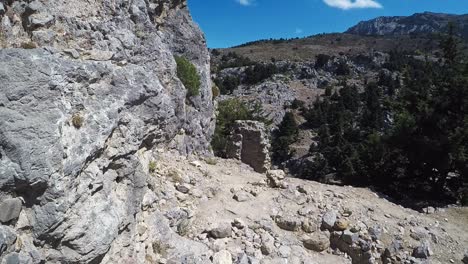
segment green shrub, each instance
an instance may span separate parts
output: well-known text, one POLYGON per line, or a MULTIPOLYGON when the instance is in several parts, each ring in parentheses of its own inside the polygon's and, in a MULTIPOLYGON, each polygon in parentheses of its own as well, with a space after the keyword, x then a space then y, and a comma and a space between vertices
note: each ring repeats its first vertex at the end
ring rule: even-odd
POLYGON ((175 57, 177 65, 177 75, 186 88, 187 90, 187 97, 190 97, 199 95, 201 83, 199 75, 196 68, 190 61, 183 57, 175 57))
POLYGON ((206 161, 205 162, 210 165, 217 165, 217 160, 214 158, 208 158, 204 160, 206 161))
POLYGON ((234 125, 236 120, 257 120, 265 122, 261 116, 260 118, 260 110, 255 106, 251 108, 245 103, 238 99, 230 99, 223 101, 219 102, 218 109, 215 132, 211 141, 211 145, 216 156, 225 157, 227 141, 231 131, 234 125))
POLYGON ((84 123, 84 119, 79 113, 75 113, 72 117, 72 123, 74 127, 78 129, 82 127, 84 123))
POLYGON ((155 161, 150 161, 148 166, 149 170, 150 173, 154 173, 156 171, 157 165, 155 161))
POLYGON ((220 90, 214 81, 212 84, 212 91, 213 99, 214 99, 220 95, 220 90))

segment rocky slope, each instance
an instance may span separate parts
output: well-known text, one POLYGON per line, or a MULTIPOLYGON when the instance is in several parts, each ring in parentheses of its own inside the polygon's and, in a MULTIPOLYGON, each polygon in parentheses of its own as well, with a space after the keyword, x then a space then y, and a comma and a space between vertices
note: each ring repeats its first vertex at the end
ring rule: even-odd
POLYGON ((463 38, 468 39, 468 15, 455 15, 426 12, 424 13, 418 13, 411 16, 385 17, 380 17, 367 21, 361 22, 347 30, 345 33, 363 35, 397 35, 420 34, 427 34, 438 33, 447 31, 447 27, 450 22, 454 24, 458 29, 459 33, 463 38))
MULTIPOLYGON (((72 1, 0 1, 1 36, 0 63, 0 206, 0 263, 115 263, 125 256, 135 263, 144 263, 144 256, 137 255, 137 216, 141 214, 144 195, 148 190, 148 157, 156 146, 175 149, 184 154, 209 154, 209 141, 214 127, 209 58, 203 34, 192 21, 185 1, 175 0, 93 1, 76 0, 72 1), (175 55, 187 57, 196 67, 201 77, 200 96, 186 98, 186 90, 176 75, 175 55)), ((156 233, 159 226, 154 225, 152 230, 156 233)))
POLYGON ((138 255, 146 256, 148 263, 208 263, 229 264, 280 263, 307 264, 370 263, 461 263, 468 240, 467 208, 427 209, 422 213, 396 205, 377 193, 361 188, 332 186, 285 177, 282 171, 269 171, 265 174, 256 173, 250 167, 233 160, 213 159, 199 160, 195 157, 187 157, 161 150, 154 157, 157 164, 155 170, 146 181, 150 189, 146 191, 143 206, 143 212, 137 214, 137 234, 138 255), (185 260, 178 262, 180 254, 186 254, 191 250, 193 255, 185 255, 185 260))

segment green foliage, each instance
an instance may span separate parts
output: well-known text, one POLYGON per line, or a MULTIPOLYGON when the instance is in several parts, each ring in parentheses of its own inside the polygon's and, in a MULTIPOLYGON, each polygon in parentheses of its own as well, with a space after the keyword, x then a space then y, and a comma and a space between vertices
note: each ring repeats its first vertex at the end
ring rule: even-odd
POLYGON ((234 76, 228 75, 230 76, 226 76, 223 78, 219 77, 214 80, 214 81, 216 84, 220 89, 220 93, 224 95, 232 93, 240 84, 240 80, 238 76, 234 76))
POLYGON ((157 163, 154 161, 150 161, 148 165, 148 169, 150 173, 154 173, 156 171, 157 167, 157 163))
POLYGON ((274 136, 271 148, 273 153, 272 158, 274 163, 279 164, 289 159, 293 154, 290 147, 297 139, 299 131, 298 125, 292 112, 287 112, 283 118, 282 122, 279 124, 278 129, 274 132, 274 136))
POLYGON ((271 64, 256 64, 246 69, 244 73, 245 77, 243 81, 246 84, 251 85, 259 83, 269 78, 280 71, 278 69, 275 65, 276 64, 269 63, 271 64))
POLYGON ((350 75, 350 68, 346 62, 344 61, 340 61, 342 62, 339 62, 336 68, 335 73, 340 76, 350 75))
POLYGON ((226 153, 227 140, 233 128, 235 121, 240 120, 255 120, 264 121, 261 117, 258 108, 251 109, 247 104, 238 99, 229 99, 224 101, 219 102, 216 122, 216 126, 214 134, 211 143, 211 145, 216 156, 225 157, 226 153))
POLYGON ((221 55, 221 52, 217 49, 213 49, 211 52, 213 56, 217 56, 221 55))
POLYGON ((220 90, 218 86, 217 87, 216 83, 212 83, 212 91, 213 99, 217 98, 220 94, 220 90))
POLYGON ((177 75, 186 88, 187 90, 187 97, 197 96, 200 92, 200 88, 201 84, 200 77, 195 66, 188 60, 185 57, 175 57, 177 65, 177 75))
POLYGON ((322 68, 327 65, 329 61, 332 58, 328 55, 322 54, 318 54, 316 57, 315 68, 318 69, 322 68))
POLYGON ((308 126, 318 133, 318 146, 311 146, 311 156, 315 158, 304 178, 323 180, 326 175, 332 173, 345 183, 365 186, 372 185, 397 198, 412 198, 466 203, 468 182, 468 79, 467 64, 460 61, 453 37, 449 36, 441 44, 444 51, 445 64, 422 62, 402 53, 392 52, 387 67, 400 72, 403 78, 395 78, 382 72, 377 83, 368 83, 363 92, 359 93, 355 87, 346 86, 337 93, 327 92, 325 96, 314 103, 312 107, 304 113, 308 126))
POLYGON ((227 54, 222 56, 221 59, 218 69, 219 70, 225 69, 228 68, 232 68, 248 66, 254 65, 255 63, 248 58, 246 57, 241 56, 236 53, 232 52, 230 52, 227 54))

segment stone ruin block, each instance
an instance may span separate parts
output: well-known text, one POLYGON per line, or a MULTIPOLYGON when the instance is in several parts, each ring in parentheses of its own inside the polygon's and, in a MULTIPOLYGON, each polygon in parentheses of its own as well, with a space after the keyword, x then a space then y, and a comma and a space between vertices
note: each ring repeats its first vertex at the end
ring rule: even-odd
POLYGON ((264 124, 257 121, 236 121, 232 132, 228 142, 227 151, 227 157, 240 160, 244 163, 250 165, 256 172, 263 173, 267 171, 271 166, 271 162, 269 152, 269 148, 270 146, 267 132, 264 124))

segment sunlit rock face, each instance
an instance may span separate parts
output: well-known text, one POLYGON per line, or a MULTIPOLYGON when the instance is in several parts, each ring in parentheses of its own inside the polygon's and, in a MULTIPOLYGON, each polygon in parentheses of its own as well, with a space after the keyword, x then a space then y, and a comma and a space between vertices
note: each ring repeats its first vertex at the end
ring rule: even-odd
MULTIPOLYGON (((73 263, 117 263, 121 258, 143 264, 145 256, 138 255, 135 240, 138 218, 142 213, 142 201, 147 190, 148 166, 155 149, 174 149, 183 154, 210 154, 209 143, 214 128, 209 56, 204 37, 189 15, 186 2, 179 0, 124 1, 120 0, 86 1, 82 0, 44 1, 5 1, 0 4, 0 174, 0 201, 2 225, 0 229, 0 260, 10 263, 73 263), (186 89, 177 77, 174 56, 183 56, 195 65, 201 78, 200 95, 188 98, 186 89)), ((155 223, 150 232, 161 234, 169 232, 156 211, 144 216, 155 223)), ((195 260, 204 247, 191 246, 195 260)))

